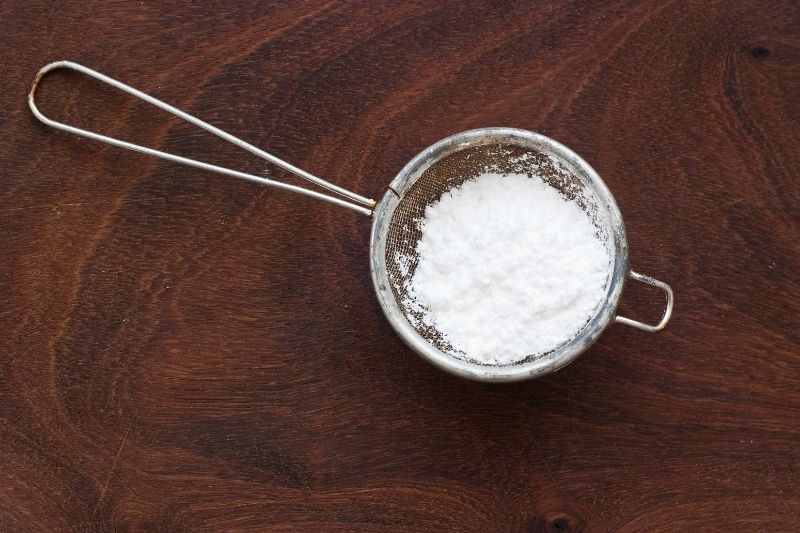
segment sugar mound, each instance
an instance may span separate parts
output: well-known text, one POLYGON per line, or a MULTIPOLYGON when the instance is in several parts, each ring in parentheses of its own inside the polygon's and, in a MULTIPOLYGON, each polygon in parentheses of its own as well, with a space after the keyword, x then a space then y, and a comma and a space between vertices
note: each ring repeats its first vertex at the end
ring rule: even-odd
POLYGON ((435 327, 458 356, 486 364, 511 364, 532 355, 547 353, 571 339, 587 323, 604 297, 610 262, 610 253, 587 213, 537 176, 488 172, 468 181, 444 194, 437 202, 427 207, 420 225, 421 236, 416 249, 420 260, 408 286, 425 324, 435 327))

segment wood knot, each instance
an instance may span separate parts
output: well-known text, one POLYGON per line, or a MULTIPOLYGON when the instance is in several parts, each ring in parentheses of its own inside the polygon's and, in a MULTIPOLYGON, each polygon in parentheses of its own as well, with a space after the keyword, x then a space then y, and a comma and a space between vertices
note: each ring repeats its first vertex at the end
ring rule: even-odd
POLYGON ((771 52, 767 47, 759 45, 760 46, 755 46, 750 49, 751 56, 756 59, 764 59, 769 56, 771 52))
POLYGON ((533 524, 531 524, 529 531, 543 532, 548 533, 573 533, 585 530, 585 523, 579 516, 563 511, 552 511, 545 514, 533 524))

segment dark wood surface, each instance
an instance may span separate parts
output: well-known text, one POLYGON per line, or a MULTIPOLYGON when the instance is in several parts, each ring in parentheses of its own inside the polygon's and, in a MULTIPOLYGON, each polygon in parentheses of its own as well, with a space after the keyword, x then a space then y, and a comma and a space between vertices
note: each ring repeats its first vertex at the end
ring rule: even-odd
MULTIPOLYGON (((3 62, 0 111, 0 531, 181 531, 263 529, 310 531, 798 531, 800 525, 800 7, 796 2, 656 2, 438 3, 200 2, 169 7, 157 2, 24 2, 0 2, 0 52, 3 62), (544 132, 579 152, 606 179, 626 220, 633 268, 671 283, 678 295, 674 319, 656 336, 615 325, 575 364, 539 381, 493 386, 453 378, 420 360, 394 335, 373 294, 367 265, 369 218, 301 197, 164 163, 54 131, 35 122, 24 99, 36 69, 57 58, 78 61, 135 85, 338 184, 377 199, 407 160, 440 138, 468 128, 503 125, 544 132)), ((179 153, 297 183, 262 161, 77 75, 56 74, 42 88, 43 110, 72 122, 179 153)), ((660 313, 660 294, 638 286, 624 294, 623 312, 651 320, 660 313)))

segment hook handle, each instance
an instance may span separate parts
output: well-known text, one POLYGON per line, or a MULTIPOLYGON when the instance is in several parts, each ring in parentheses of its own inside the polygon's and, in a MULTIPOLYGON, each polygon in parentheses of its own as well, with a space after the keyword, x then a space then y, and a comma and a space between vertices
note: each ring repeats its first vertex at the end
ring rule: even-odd
POLYGON ((671 318, 674 304, 674 295, 670 286, 663 282, 642 274, 630 270, 629 277, 638 281, 651 285, 660 289, 666 294, 667 301, 664 313, 660 322, 655 326, 647 324, 621 316, 615 316, 615 322, 627 325, 647 332, 654 333, 663 330, 671 318))
POLYGON ((328 182, 286 162, 279 158, 141 91, 80 64, 68 61, 57 61, 48 64, 40 69, 34 80, 28 96, 28 104, 35 117, 43 123, 57 129, 119 147, 200 169, 312 197, 371 216, 376 202, 328 182), (300 187, 218 166, 128 142, 65 124, 46 117, 38 108, 35 102, 35 94, 39 84, 46 74, 60 68, 74 70, 98 80, 170 113, 284 169, 323 188, 347 198, 347 200, 300 187))

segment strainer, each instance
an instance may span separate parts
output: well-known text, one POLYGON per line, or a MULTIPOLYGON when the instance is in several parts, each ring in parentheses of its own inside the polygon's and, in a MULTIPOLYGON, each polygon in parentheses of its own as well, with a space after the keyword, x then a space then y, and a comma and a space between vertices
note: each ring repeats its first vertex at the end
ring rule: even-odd
POLYGON ((515 381, 537 377, 555 371, 575 359, 592 344, 613 320, 651 333, 661 331, 669 321, 673 307, 673 292, 667 284, 631 270, 624 224, 614 198, 600 177, 583 159, 560 143, 537 133, 511 128, 484 128, 463 132, 441 140, 412 159, 395 178, 379 203, 327 182, 176 108, 85 66, 67 61, 58 61, 45 66, 38 72, 29 94, 28 103, 34 115, 45 124, 74 134, 197 168, 314 197, 373 217, 370 244, 370 266, 373 282, 381 307, 390 323, 402 340, 421 356, 442 369, 467 378, 488 382, 515 381), (488 170, 495 172, 537 174, 587 213, 611 252, 605 295, 591 318, 575 336, 547 353, 531 354, 520 362, 506 365, 481 364, 454 350, 437 330, 419 319, 420 309, 407 288, 417 266, 416 246, 421 236, 418 224, 427 206, 437 201, 441 194, 488 170), (225 168, 112 138, 52 120, 43 115, 35 103, 35 92, 43 76, 58 67, 75 70, 110 85, 171 113, 339 196, 334 196, 225 168), (628 277, 660 288, 666 294, 666 306, 660 323, 651 325, 617 315, 616 311, 625 281, 628 277))

